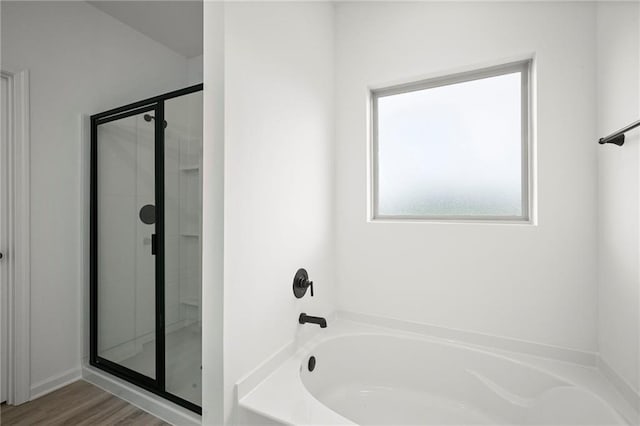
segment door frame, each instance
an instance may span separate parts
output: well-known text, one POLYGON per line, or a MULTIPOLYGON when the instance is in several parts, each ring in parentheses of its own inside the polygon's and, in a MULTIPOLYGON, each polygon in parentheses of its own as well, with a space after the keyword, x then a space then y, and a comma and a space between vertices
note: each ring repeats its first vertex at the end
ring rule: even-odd
POLYGON ((189 410, 202 414, 202 407, 166 391, 165 377, 166 373, 165 362, 165 276, 164 215, 164 101, 203 90, 203 84, 199 84, 96 114, 90 116, 90 142, 91 146, 90 163, 90 314, 90 354, 89 361, 91 365, 158 395, 189 410), (129 116, 139 114, 146 111, 154 111, 155 136, 154 140, 155 150, 155 179, 156 227, 157 249, 155 267, 155 293, 156 373, 155 379, 98 356, 98 273, 98 217, 99 209, 97 196, 98 162, 97 146, 98 142, 98 125, 129 116))
POLYGON ((6 200, 2 200, 8 211, 5 227, 7 234, 6 246, 2 248, 5 258, 8 282, 6 299, 8 311, 7 340, 8 353, 7 404, 18 405, 31 400, 30 367, 30 289, 31 285, 30 274, 30 117, 29 94, 29 70, 14 72, 0 70, 0 77, 7 81, 9 90, 8 127, 9 133, 7 151, 8 164, 6 168, 7 174, 6 200))

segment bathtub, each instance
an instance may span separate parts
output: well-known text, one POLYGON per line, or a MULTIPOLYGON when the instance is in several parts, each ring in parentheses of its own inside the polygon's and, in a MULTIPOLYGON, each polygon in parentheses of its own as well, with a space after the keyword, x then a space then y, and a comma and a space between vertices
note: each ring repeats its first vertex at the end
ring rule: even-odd
POLYGON ((364 425, 626 425, 633 416, 612 388, 594 368, 527 355, 487 349, 474 345, 342 320, 330 322, 328 329, 324 330, 297 350, 254 388, 240 396, 239 407, 268 418, 277 424, 364 425))

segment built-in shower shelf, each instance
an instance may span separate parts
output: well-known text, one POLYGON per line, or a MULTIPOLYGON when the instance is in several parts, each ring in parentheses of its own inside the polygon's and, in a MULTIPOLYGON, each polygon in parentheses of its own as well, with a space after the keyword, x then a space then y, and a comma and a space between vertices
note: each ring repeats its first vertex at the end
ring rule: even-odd
POLYGON ((189 237, 198 238, 200 235, 196 233, 181 233, 180 235, 184 237, 189 237))
POLYGON ((180 167, 180 170, 184 172, 192 172, 199 171, 200 167, 200 166, 195 165, 193 166, 184 166, 180 167))
POLYGON ((186 298, 181 300, 181 303, 186 305, 193 306, 199 306, 199 302, 197 299, 193 298, 186 298))

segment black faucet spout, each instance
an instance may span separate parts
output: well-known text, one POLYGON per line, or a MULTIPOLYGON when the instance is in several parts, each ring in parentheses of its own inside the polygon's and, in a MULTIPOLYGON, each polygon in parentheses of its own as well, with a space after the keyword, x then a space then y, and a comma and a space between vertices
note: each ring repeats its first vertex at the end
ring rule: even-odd
POLYGON ((299 317, 299 323, 302 324, 310 323, 319 325, 322 329, 327 327, 327 323, 325 318, 320 317, 310 316, 305 313, 301 313, 299 317))

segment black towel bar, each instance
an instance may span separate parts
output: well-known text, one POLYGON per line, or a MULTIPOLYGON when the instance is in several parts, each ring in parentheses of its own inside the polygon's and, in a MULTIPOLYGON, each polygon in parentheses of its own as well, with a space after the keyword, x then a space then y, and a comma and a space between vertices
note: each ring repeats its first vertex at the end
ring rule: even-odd
POLYGON ((635 122, 608 136, 604 137, 599 140, 599 144, 603 144, 610 143, 620 146, 624 145, 625 137, 625 133, 635 128, 640 126, 640 120, 635 122))

